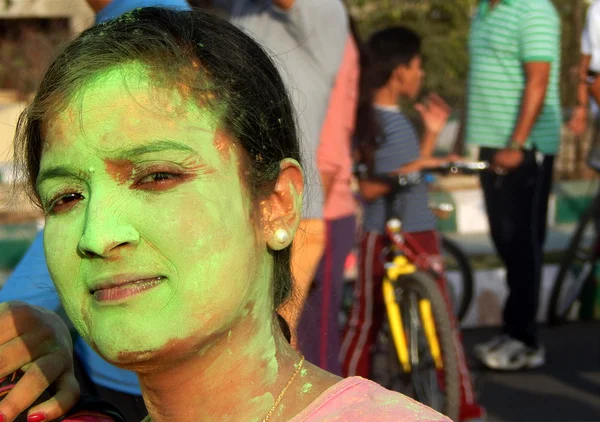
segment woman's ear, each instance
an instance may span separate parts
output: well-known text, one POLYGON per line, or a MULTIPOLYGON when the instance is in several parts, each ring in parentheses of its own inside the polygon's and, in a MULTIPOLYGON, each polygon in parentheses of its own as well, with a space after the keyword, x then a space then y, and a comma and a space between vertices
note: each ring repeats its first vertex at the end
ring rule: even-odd
POLYGON ((281 160, 279 177, 272 193, 261 202, 261 218, 264 237, 269 248, 273 250, 282 250, 290 245, 298 227, 301 217, 302 200, 304 185, 302 169, 297 161, 292 159, 281 160))

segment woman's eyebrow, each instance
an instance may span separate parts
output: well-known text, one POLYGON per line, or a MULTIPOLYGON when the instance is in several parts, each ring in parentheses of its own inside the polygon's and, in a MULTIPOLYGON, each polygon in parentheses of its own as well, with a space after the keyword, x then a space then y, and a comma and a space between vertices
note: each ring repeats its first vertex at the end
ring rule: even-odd
POLYGON ((39 174, 36 179, 36 190, 40 185, 43 181, 50 179, 57 178, 75 178, 79 180, 86 180, 90 175, 86 172, 71 169, 65 166, 55 166, 47 169, 41 170, 39 174))
POLYGON ((182 151, 190 153, 197 153, 194 149, 180 142, 169 140, 154 140, 139 146, 130 148, 114 150, 111 154, 120 158, 132 158, 149 153, 159 152, 172 150, 177 151, 182 151))
MULTIPOLYGON (((142 145, 131 148, 118 149, 110 154, 123 158, 132 158, 146 154, 164 151, 181 151, 191 153, 197 153, 194 149, 182 143, 171 140, 155 140, 142 145)), ((44 181, 53 178, 75 178, 83 180, 87 179, 89 175, 85 172, 71 169, 65 166, 55 166, 40 171, 39 175, 36 179, 36 188, 44 181)))

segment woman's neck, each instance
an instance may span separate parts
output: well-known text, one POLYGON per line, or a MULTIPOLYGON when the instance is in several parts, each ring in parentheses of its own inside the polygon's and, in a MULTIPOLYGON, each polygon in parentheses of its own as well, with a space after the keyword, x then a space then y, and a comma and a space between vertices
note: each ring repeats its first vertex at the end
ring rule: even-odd
MULTIPOLYGON (((145 402, 153 422, 174 421, 229 421, 250 420, 262 421, 273 405, 276 399, 290 379, 300 358, 282 336, 279 329, 274 327, 274 322, 270 315, 254 315, 250 313, 229 332, 220 334, 207 346, 193 356, 166 369, 147 371, 138 374, 145 402)), ((293 383, 286 394, 292 397, 293 383)), ((276 417, 270 419, 276 421, 276 417)))

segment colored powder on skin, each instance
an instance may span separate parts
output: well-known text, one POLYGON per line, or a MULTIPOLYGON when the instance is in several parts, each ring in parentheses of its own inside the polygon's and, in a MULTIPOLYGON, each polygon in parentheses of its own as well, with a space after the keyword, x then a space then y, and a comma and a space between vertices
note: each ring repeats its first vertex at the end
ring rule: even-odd
POLYGON ((275 400, 274 396, 270 393, 265 393, 262 395, 254 398, 249 401, 252 404, 259 404, 264 407, 268 409, 274 404, 275 400))
POLYGON ((118 183, 123 184, 127 182, 132 178, 134 171, 134 164, 129 160, 106 160, 105 163, 106 170, 118 183))
MULTIPOLYGON (((174 354, 202 345, 201 354, 216 351, 210 339, 217 335, 232 342, 217 349, 227 357, 208 368, 214 377, 224 374, 230 354, 238 358, 251 357, 259 361, 253 372, 242 374, 249 382, 239 382, 239 388, 252 392, 251 402, 268 409, 274 402, 272 387, 280 377, 276 342, 268 318, 272 318, 271 282, 274 263, 264 244, 265 231, 257 237, 257 227, 248 223, 248 216, 255 209, 240 180, 240 168, 236 145, 217 131, 221 116, 182 99, 182 89, 162 90, 160 95, 151 95, 157 87, 149 87, 148 78, 141 77, 140 65, 130 65, 105 72, 82 90, 82 101, 71 105, 52 122, 42 158, 42 170, 56 166, 71 169, 76 173, 96 169, 83 178, 48 179, 39 186, 44 198, 75 189, 82 197, 69 211, 47 218, 45 234, 48 264, 63 304, 78 331, 109 360, 123 364, 152 358, 158 349, 174 354), (104 305, 95 302, 89 292, 90 282, 98 277, 113 276, 116 267, 120 273, 162 275, 165 281, 150 290, 116 305, 104 305), (165 173, 164 167, 194 168, 195 178, 180 177, 173 187, 148 191, 134 187, 131 178, 146 178, 145 168, 160 164, 158 172, 165 173), (189 151, 153 152, 146 157, 124 161, 118 151, 161 140, 173 141, 193 149, 198 162, 191 160, 189 151), (98 267, 93 267, 90 260, 76 253, 80 244, 99 254, 114 240, 131 243, 108 256, 119 265, 104 266, 103 259, 95 260, 98 267), (228 328, 240 321, 255 321, 241 354, 233 340, 243 337, 228 328), (132 73, 131 83, 124 85, 124 74, 132 73), (81 122, 69 124, 68 117, 78 116, 81 122), (202 170, 203 166, 216 171, 202 170)), ((294 207, 301 208, 301 193, 295 196, 294 207)))
POLYGON ((301 370, 300 373, 301 377, 305 377, 307 375, 307 371, 305 368, 301 370))
MULTIPOLYGON (((48 197, 75 184, 85 197, 67 213, 47 219, 45 235, 49 267, 69 316, 87 341, 98 346, 102 354, 112 360, 125 353, 145 354, 163 347, 170 341, 192 338, 199 332, 206 338, 241 314, 247 313, 243 305, 255 283, 248 283, 248 277, 260 279, 259 285, 267 287, 270 282, 269 268, 253 273, 248 270, 256 265, 254 227, 249 227, 247 218, 250 201, 240 185, 236 160, 223 161, 221 152, 213 144, 218 117, 187 102, 187 114, 176 116, 181 125, 171 125, 172 116, 149 113, 141 104, 153 104, 152 90, 140 75, 140 65, 129 65, 107 71, 84 89, 81 103, 71 105, 57 119, 59 128, 48 135, 48 145, 42 158, 42 169, 55 166, 65 166, 74 170, 96 168, 93 185, 77 180, 48 179, 41 185, 42 197, 48 197), (199 150, 199 156, 217 170, 218 174, 196 179, 172 189, 154 194, 129 189, 128 183, 118 184, 104 167, 105 151, 142 145, 158 138, 179 140, 199 150), (161 274, 166 281, 120 306, 107 306, 96 304, 89 293, 89 284, 98 274, 75 252, 81 240, 96 251, 110 238, 140 242, 134 255, 128 256, 119 271, 136 274, 161 274), (83 130, 73 130, 68 121, 73 114, 81 117, 83 130), (125 90, 122 74, 133 73, 132 81, 125 90), (65 140, 55 139, 60 132, 65 134, 65 140), (227 288, 223 288, 223 280, 228 280, 227 288)), ((154 104, 158 110, 167 99, 173 97, 171 109, 179 111, 182 101, 176 89, 169 95, 158 96, 154 104)), ((271 381, 278 377, 274 343, 268 345, 270 357, 266 356, 271 381)), ((256 336, 255 347, 263 350, 270 333, 256 336)), ((128 168, 117 168, 115 172, 120 183, 131 172, 128 168)), ((178 156, 175 152, 158 156, 176 160, 178 156)), ((266 310, 269 305, 267 300, 260 305, 266 310)))
POLYGON ((275 345, 273 343, 272 347, 267 348, 267 352, 263 356, 263 360, 267 360, 267 376, 265 380, 267 385, 271 385, 276 382, 279 369, 279 366, 275 355, 276 349, 275 345), (273 355, 270 358, 269 355, 273 355))
POLYGON ((304 395, 305 394, 311 391, 313 386, 313 384, 311 383, 306 383, 302 386, 301 391, 304 395))

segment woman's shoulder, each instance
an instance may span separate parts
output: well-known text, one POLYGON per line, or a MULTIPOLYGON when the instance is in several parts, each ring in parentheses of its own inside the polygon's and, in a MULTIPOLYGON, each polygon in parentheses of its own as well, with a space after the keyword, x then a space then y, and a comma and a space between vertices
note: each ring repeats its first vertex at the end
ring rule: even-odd
POLYGON ((301 413, 294 418, 292 422, 335 421, 354 421, 359 422, 376 420, 381 422, 404 421, 422 421, 449 422, 448 418, 425 406, 399 393, 390 391, 371 381, 358 377, 352 377, 341 381, 328 389, 301 413))

